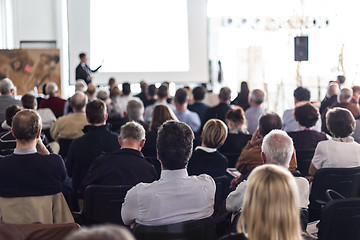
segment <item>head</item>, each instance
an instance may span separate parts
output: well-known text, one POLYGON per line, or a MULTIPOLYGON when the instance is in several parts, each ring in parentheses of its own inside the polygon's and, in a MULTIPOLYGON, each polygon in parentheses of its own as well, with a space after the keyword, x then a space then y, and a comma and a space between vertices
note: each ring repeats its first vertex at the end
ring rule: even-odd
POLYGON ((156 106, 155 106, 151 114, 151 119, 149 127, 149 130, 156 130, 165 122, 169 120, 178 120, 174 113, 168 106, 164 105, 158 105, 156 106))
POLYGON ((222 121, 218 119, 209 119, 205 124, 203 128, 202 137, 202 143, 205 147, 214 148, 218 149, 217 148, 221 147, 224 143, 226 139, 228 134, 228 130, 226 124, 222 121))
POLYGON ((152 84, 148 86, 147 93, 148 98, 153 99, 154 99, 157 93, 157 89, 155 85, 153 84, 152 84))
POLYGON ((148 86, 148 85, 145 81, 141 81, 140 84, 141 91, 142 93, 146 93, 148 86))
POLYGON ((96 95, 96 99, 97 98, 105 102, 109 97, 108 93, 107 92, 103 90, 99 90, 96 95))
POLYGON ((70 102, 70 104, 74 111, 75 112, 84 112, 86 104, 87 104, 87 100, 88 100, 86 95, 82 91, 78 91, 71 97, 70 102))
POLYGON ((145 142, 145 130, 142 125, 134 121, 131 121, 122 126, 120 132, 119 139, 119 143, 122 147, 123 148, 133 148, 140 151, 143 146, 144 146, 145 142))
POLYGON ((177 111, 179 107, 183 107, 186 108, 189 99, 189 95, 187 90, 183 88, 179 88, 176 92, 174 99, 175 105, 177 109, 177 111))
POLYGON ((131 91, 131 87, 129 83, 126 82, 122 84, 122 91, 123 95, 127 96, 130 95, 131 91))
POLYGON ((95 96, 96 90, 96 86, 92 84, 89 84, 87 88, 87 91, 86 92, 89 97, 90 98, 94 98, 95 96))
POLYGON ((295 103, 303 101, 310 101, 310 96, 311 98, 310 91, 308 89, 301 87, 299 87, 295 89, 293 94, 295 102, 295 103))
POLYGON ((24 144, 34 141, 39 138, 42 127, 41 119, 39 115, 36 111, 28 109, 17 112, 13 118, 12 123, 12 128, 11 130, 17 142, 20 142, 24 144))
POLYGON ((268 134, 267 134, 263 140, 261 148, 262 148, 262 158, 265 164, 273 164, 281 166, 288 170, 290 161, 294 153, 293 141, 287 134, 287 133, 281 130, 273 130, 268 134))
POLYGON ((24 95, 23 95, 21 99, 22 107, 25 109, 31 109, 36 110, 37 106, 37 102, 35 96, 31 94, 26 94, 24 95))
POLYGON ((282 121, 280 117, 275 113, 266 113, 260 117, 259 122, 259 128, 258 126, 261 135, 264 137, 271 131, 275 129, 281 129, 282 127, 282 121))
POLYGON ((249 239, 258 240, 262 239, 273 240, 284 240, 293 239, 300 240, 301 229, 300 231, 298 193, 297 186, 293 176, 285 168, 278 166, 269 164, 255 168, 250 175, 248 179, 248 185, 246 189, 244 203, 238 225, 238 231, 245 233, 249 239))
POLYGON ((159 100, 163 100, 167 99, 168 95, 168 87, 166 85, 162 85, 158 88, 157 95, 159 100))
POLYGON ((343 88, 343 90, 342 88, 338 97, 338 102, 341 103, 348 103, 350 102, 353 95, 353 93, 352 89, 347 88, 343 88))
POLYGON ((87 85, 85 81, 81 79, 77 80, 76 79, 75 87, 75 91, 77 91, 86 92, 87 90, 87 85))
POLYGON ((249 91, 250 93, 249 88, 247 82, 243 81, 244 82, 241 82, 240 90, 240 94, 239 95, 241 100, 244 101, 248 101, 249 91))
POLYGON ((17 105, 13 105, 6 108, 5 112, 5 116, 6 124, 11 127, 12 126, 12 122, 13 118, 17 112, 21 111, 21 108, 17 105))
POLYGON ((224 88, 221 88, 219 94, 219 98, 220 102, 225 103, 230 103, 231 96, 231 92, 230 88, 226 87, 222 87, 224 88))
POLYGON ((317 108, 310 103, 309 102, 299 106, 297 106, 294 111, 294 114, 295 120, 300 124, 298 125, 308 128, 314 127, 317 122, 319 118, 319 113, 317 108))
POLYGON ((226 116, 226 121, 230 131, 238 129, 245 129, 247 128, 247 124, 245 116, 244 111, 240 106, 237 106, 227 112, 225 118, 226 116))
POLYGON ((337 77, 337 81, 340 85, 344 84, 344 83, 346 79, 345 80, 345 76, 341 75, 338 75, 337 77))
POLYGON ((80 52, 79 57, 81 63, 85 63, 86 65, 87 61, 87 55, 85 53, 81 53, 80 52))
POLYGON ((109 78, 108 83, 108 85, 110 89, 115 86, 116 86, 116 82, 115 78, 109 78))
POLYGON ((196 102, 200 102, 204 100, 206 92, 205 88, 201 86, 197 86, 199 87, 195 87, 192 92, 194 97, 194 99, 196 102))
POLYGON ((65 240, 135 240, 135 239, 132 235, 128 229, 122 226, 114 225, 102 225, 98 226, 94 226, 89 228, 85 227, 84 227, 74 232, 68 236, 65 240))
POLYGON ((102 100, 96 99, 96 100, 89 102, 86 106, 86 111, 85 109, 87 120, 91 125, 104 125, 106 122, 108 116, 107 113, 107 109, 106 105, 102 100))
POLYGON ((47 96, 48 94, 51 98, 52 97, 56 96, 58 91, 58 87, 56 83, 54 82, 51 82, 47 83, 45 90, 47 96))
POLYGON ((112 88, 111 87, 110 94, 110 98, 115 98, 113 97, 121 96, 121 92, 119 88, 116 86, 112 88))
POLYGON ((144 106, 142 101, 141 100, 133 99, 134 100, 130 100, 127 104, 127 113, 126 113, 129 120, 130 121, 143 121, 144 110, 144 106))
POLYGON ((262 90, 258 89, 254 89, 250 94, 249 99, 249 103, 251 107, 260 107, 262 103, 263 103, 265 98, 265 94, 262 90))
POLYGON ((192 153, 193 147, 194 134, 190 127, 186 124, 178 121, 170 120, 161 125, 158 132, 157 143, 157 149, 158 157, 162 165, 162 169, 173 170, 184 169, 187 165, 192 153))
POLYGON ((12 81, 8 78, 3 78, 5 79, 0 80, 0 91, 1 95, 15 95, 15 87, 12 81))
POLYGON ((333 82, 329 84, 327 91, 327 96, 330 97, 337 95, 338 95, 339 91, 339 85, 336 83, 333 82))
POLYGON ((326 125, 333 137, 339 138, 343 138, 351 136, 354 131, 356 124, 355 120, 351 112, 348 110, 344 108, 340 108, 336 107, 329 110, 326 114, 326 125))

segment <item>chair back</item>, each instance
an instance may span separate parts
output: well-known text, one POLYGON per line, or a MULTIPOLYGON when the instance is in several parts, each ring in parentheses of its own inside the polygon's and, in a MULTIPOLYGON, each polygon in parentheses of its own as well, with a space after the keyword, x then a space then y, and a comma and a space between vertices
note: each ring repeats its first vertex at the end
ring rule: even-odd
POLYGON ((73 139, 59 139, 60 150, 59 151, 59 155, 64 159, 66 158, 69 150, 70 144, 72 143, 73 139))
POLYGON ((136 224, 134 230, 134 234, 137 240, 215 240, 215 224, 213 218, 204 218, 206 219, 188 221, 179 223, 166 225, 156 226, 145 226, 140 224, 136 224))
POLYGON ((128 190, 134 186, 109 186, 95 185, 91 185, 86 188, 84 195, 84 209, 82 213, 83 221, 84 224, 87 225, 103 223, 111 223, 124 225, 124 224, 121 218, 121 210, 123 202, 128 190))
POLYGON ((300 150, 296 150, 297 168, 300 172, 302 176, 309 176, 309 167, 310 165, 315 152, 315 149, 304 149, 300 150))
POLYGON ((245 236, 241 233, 231 233, 227 235, 220 238, 219 240, 247 240, 245 236))
POLYGON ((230 182, 229 178, 225 175, 223 176, 222 176, 214 178, 215 184, 216 184, 215 203, 214 205, 215 213, 222 203, 226 198, 229 192, 229 188, 230 182))
POLYGON ((321 217, 319 225, 318 238, 320 240, 335 240, 339 239, 356 240, 360 239, 360 198, 351 198, 347 199, 341 199, 333 200, 327 203, 324 208, 321 217))

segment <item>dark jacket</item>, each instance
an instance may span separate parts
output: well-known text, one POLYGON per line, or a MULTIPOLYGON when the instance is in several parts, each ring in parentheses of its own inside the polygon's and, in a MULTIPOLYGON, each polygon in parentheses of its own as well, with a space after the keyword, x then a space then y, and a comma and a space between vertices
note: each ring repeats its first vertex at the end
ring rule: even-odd
POLYGON ((225 121, 225 116, 228 110, 232 109, 231 108, 228 104, 224 103, 219 103, 217 106, 210 108, 206 111, 202 120, 202 126, 204 126, 206 122, 210 119, 214 118, 222 120, 224 123, 225 121))
POLYGON ((302 130, 304 131, 300 131, 288 132, 288 134, 293 140, 295 150, 300 150, 315 149, 317 146, 318 142, 326 140, 328 140, 325 133, 321 132, 318 132, 314 130, 302 130))
POLYGON ((156 151, 156 142, 158 129, 154 129, 156 130, 148 131, 146 134, 146 139, 145 144, 141 151, 145 157, 155 158, 157 156, 156 151))
POLYGON ((234 133, 229 133, 224 143, 220 148, 219 151, 222 153, 239 153, 239 156, 242 150, 251 139, 253 135, 241 133, 233 134, 234 133))
POLYGON ((191 111, 195 112, 199 115, 200 119, 203 119, 204 116, 206 111, 210 108, 209 106, 204 103, 200 102, 196 102, 193 104, 188 106, 188 109, 191 111))
MULTIPOLYGON (((91 80, 88 78, 90 77, 89 73, 85 70, 84 69, 81 65, 82 64, 79 64, 76 69, 76 80, 81 79, 83 79, 86 83, 87 84, 91 83, 91 80)), ((89 65, 85 65, 85 69, 86 68, 91 72, 97 72, 98 70, 101 66, 100 66, 96 69, 95 70, 91 70, 88 66, 89 65)))
POLYGON ((330 98, 326 97, 322 100, 321 105, 319 111, 321 115, 326 108, 331 107, 337 103, 337 95, 335 95, 331 97, 330 98))

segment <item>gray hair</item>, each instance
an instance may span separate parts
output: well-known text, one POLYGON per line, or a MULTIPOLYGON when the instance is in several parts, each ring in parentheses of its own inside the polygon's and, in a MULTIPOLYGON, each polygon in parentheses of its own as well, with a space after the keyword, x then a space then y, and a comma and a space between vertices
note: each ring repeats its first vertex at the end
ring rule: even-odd
POLYGON ((104 90, 99 90, 96 96, 98 99, 105 101, 109 98, 109 94, 104 90))
POLYGON ((119 137, 124 140, 125 139, 131 139, 137 142, 140 142, 145 139, 145 130, 143 126, 138 123, 134 121, 131 121, 122 126, 120 131, 120 135, 119 137))
POLYGON ((120 240, 135 240, 135 239, 132 235, 129 230, 122 226, 112 225, 109 224, 107 225, 91 227, 84 227, 76 231, 75 231, 66 238, 66 240, 120 240))
POLYGON ((85 81, 81 79, 77 79, 79 80, 76 80, 75 87, 75 91, 79 91, 84 92, 87 90, 87 85, 85 81))
POLYGON ((263 103, 265 98, 265 94, 262 90, 258 89, 254 89, 250 94, 250 96, 249 96, 252 102, 258 105, 262 104, 263 103))
POLYGON ((287 133, 281 130, 273 130, 264 137, 262 145, 262 151, 266 158, 266 163, 278 165, 288 168, 292 155, 294 151, 293 142, 291 138, 287 134, 287 133))
POLYGON ((127 114, 130 121, 135 120, 133 121, 138 121, 143 119, 144 107, 144 106, 141 100, 137 100, 136 98, 131 100, 127 103, 127 114))
POLYGON ((343 103, 350 102, 351 99, 353 95, 353 90, 349 88, 343 88, 343 90, 342 88, 338 97, 338 101, 339 103, 343 103))
POLYGON ((6 95, 12 92, 11 91, 13 88, 14 90, 14 85, 12 81, 8 78, 3 78, 5 79, 0 80, 0 91, 2 95, 6 95))
POLYGON ((83 111, 83 110, 87 103, 88 98, 86 97, 88 96, 83 93, 85 92, 78 91, 71 97, 70 102, 71 106, 74 110, 74 112, 78 112, 83 111))
POLYGON ((46 94, 50 96, 55 96, 55 95, 58 91, 58 87, 56 83, 54 82, 50 82, 48 83, 47 84, 45 90, 46 94))

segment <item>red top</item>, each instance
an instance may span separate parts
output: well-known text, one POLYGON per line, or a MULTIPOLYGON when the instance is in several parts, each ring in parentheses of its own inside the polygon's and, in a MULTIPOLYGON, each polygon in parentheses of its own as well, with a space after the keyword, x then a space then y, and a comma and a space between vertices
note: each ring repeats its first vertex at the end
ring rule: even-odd
POLYGON ((40 105, 39 108, 49 108, 52 110, 56 117, 62 116, 64 112, 64 107, 66 102, 67 101, 63 99, 58 97, 51 97, 48 99, 44 99, 40 101, 40 105))

